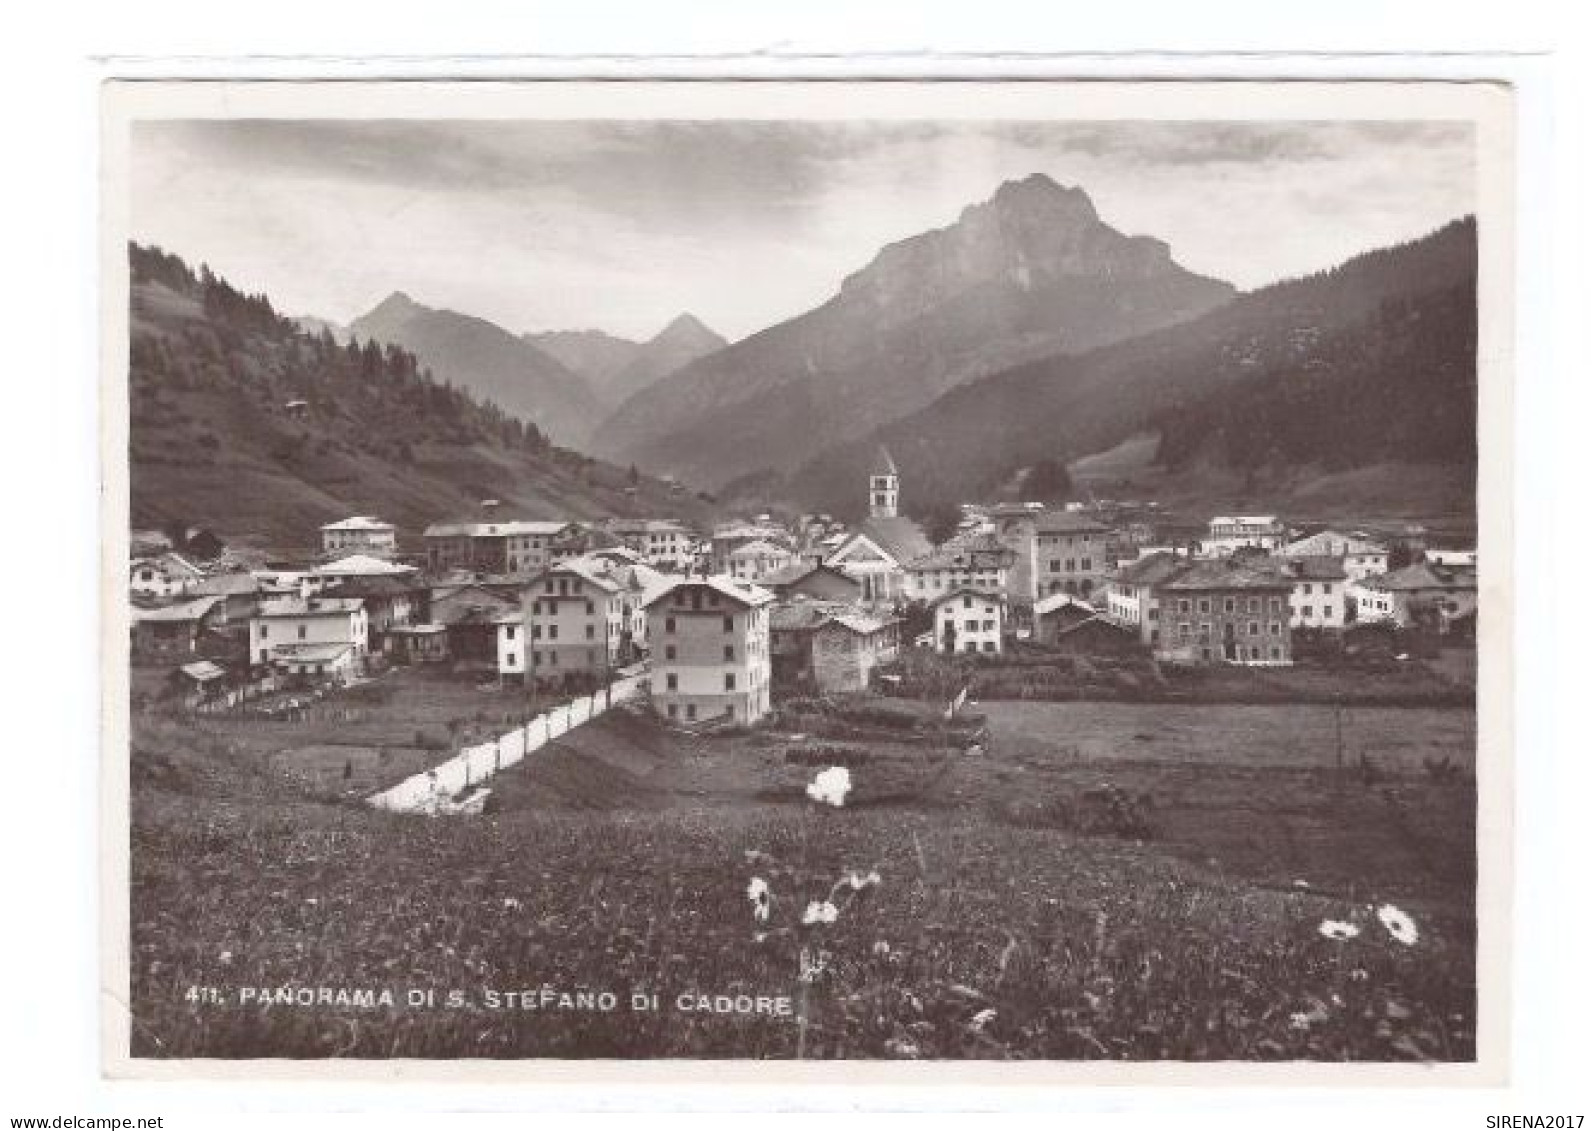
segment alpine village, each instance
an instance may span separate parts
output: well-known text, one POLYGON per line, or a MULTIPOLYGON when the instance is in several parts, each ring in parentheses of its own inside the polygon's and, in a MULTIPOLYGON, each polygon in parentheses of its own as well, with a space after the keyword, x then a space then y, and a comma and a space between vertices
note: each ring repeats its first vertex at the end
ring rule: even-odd
POLYGON ((1038 175, 1005 183, 946 226, 885 247, 819 307, 731 343, 688 313, 642 342, 587 329, 525 333, 395 293, 350 325, 291 316, 174 250, 130 244, 128 615, 131 723, 133 1040, 138 1055, 1458 1060, 1473 1057, 1475 657, 1475 229, 1470 217, 1311 275, 1247 291, 1185 270, 1162 241, 1110 228, 1085 192, 1038 175), (403 987, 461 990, 460 1008, 406 1008, 403 987), (296 1010, 303 987, 355 989, 296 1010))

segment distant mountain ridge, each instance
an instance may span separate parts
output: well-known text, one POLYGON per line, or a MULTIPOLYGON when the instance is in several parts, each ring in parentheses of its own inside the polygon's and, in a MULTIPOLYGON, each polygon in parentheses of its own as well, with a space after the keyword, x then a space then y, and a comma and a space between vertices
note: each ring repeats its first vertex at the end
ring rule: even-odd
POLYGON ((988 495, 1020 469, 1043 460, 1068 460, 1113 448, 1139 432, 1157 434, 1157 460, 1172 471, 1202 461, 1264 476, 1312 465, 1332 470, 1405 461, 1448 464, 1468 473, 1474 454, 1476 227, 1469 217, 1407 243, 1358 255, 1332 270, 1260 288, 1190 321, 1080 354, 1063 354, 1022 365, 950 391, 923 408, 853 441, 831 446, 781 482, 763 488, 809 506, 849 514, 860 508, 859 482, 877 445, 887 444, 903 471, 906 508, 942 507, 988 495))
POLYGON ((691 314, 681 314, 647 342, 637 342, 595 330, 553 331, 522 335, 525 340, 564 363, 566 367, 585 378, 599 399, 612 409, 631 396, 683 366, 726 345, 727 341, 691 314))
POLYGON ((1066 351, 1080 352, 1197 316, 1231 299, 1231 285, 1185 271, 1156 238, 1126 236, 1101 221, 1087 193, 1035 175, 1000 186, 990 200, 966 208, 954 224, 889 245, 842 283, 836 295, 815 309, 704 356, 630 398, 596 431, 594 445, 602 453, 703 484, 719 484, 762 469, 792 470, 814 456, 822 445, 861 434, 920 409, 953 387, 1027 360, 1066 351))
POLYGON ((318 525, 354 514, 377 514, 399 525, 403 546, 415 550, 418 531, 431 522, 475 514, 484 498, 501 499, 506 513, 551 519, 672 514, 702 522, 707 512, 702 500, 662 482, 557 446, 528 423, 439 380, 407 349, 373 340, 335 342, 277 314, 266 295, 243 295, 206 269, 196 272, 174 254, 130 244, 129 466, 131 519, 136 526, 162 527, 172 522, 202 523, 229 538, 251 540, 280 552, 313 548, 318 525))
POLYGON ((531 422, 560 442, 582 448, 607 409, 586 381, 553 356, 486 319, 422 305, 400 290, 351 323, 348 331, 359 338, 396 343, 413 353, 442 380, 449 381, 531 422))

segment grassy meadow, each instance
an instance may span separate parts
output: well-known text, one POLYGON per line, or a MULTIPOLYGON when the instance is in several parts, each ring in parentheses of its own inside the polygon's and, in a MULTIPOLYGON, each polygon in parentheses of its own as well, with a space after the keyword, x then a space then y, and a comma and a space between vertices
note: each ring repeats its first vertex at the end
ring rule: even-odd
POLYGON ((1344 722, 1346 749, 1379 751, 1366 765, 1336 771, 1325 744, 1323 707, 986 703, 978 754, 927 714, 891 725, 811 707, 756 731, 694 738, 627 710, 585 727, 496 780, 489 814, 467 819, 379 814, 337 796, 339 787, 281 773, 256 723, 252 742, 135 720, 132 846, 132 1051, 150 1057, 627 1057, 1464 1060, 1474 1056, 1473 712, 1369 709, 1344 722), (841 808, 806 798, 805 786, 831 761, 851 768, 841 808), (1390 904, 1412 919, 1417 938, 1396 939, 1376 912, 1390 904), (1326 921, 1356 929, 1355 938, 1327 938, 1326 921), (1455 769, 1425 770, 1446 749, 1455 769))

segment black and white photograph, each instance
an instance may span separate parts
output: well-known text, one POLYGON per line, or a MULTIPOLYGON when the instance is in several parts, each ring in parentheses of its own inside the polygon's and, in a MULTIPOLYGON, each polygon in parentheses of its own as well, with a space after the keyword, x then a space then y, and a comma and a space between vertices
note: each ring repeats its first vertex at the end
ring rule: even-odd
POLYGON ((1367 1081, 1491 1082, 1504 1065, 1512 843, 1510 504, 1512 91, 1488 83, 170 83, 108 83, 103 96, 105 737, 105 1065, 128 1076, 228 1064, 584 1062, 865 1062, 883 1072, 1162 1070, 1362 1073, 1367 1081))

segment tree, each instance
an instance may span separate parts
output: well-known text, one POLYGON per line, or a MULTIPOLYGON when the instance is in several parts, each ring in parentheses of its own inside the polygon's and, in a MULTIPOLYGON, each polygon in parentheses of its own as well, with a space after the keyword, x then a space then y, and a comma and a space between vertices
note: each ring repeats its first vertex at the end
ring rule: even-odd
POLYGON ((1073 484, 1066 462, 1056 458, 1045 458, 1032 465, 1026 478, 1027 492, 1041 501, 1052 501, 1067 498, 1074 492, 1073 484))

